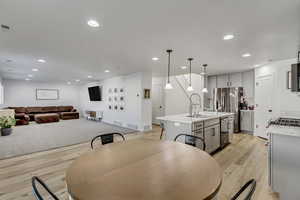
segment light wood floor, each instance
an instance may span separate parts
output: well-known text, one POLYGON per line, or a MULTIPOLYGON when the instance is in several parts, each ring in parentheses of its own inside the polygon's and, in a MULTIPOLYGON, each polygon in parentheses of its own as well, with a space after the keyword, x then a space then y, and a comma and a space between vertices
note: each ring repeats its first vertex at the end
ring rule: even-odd
MULTIPOLYGON (((40 176, 61 199, 67 199, 65 183, 65 171, 74 159, 78 158, 82 154, 90 150, 89 142, 72 146, 32 154, 3 160, 0 160, 0 200, 34 200, 31 187, 31 177, 35 175, 40 176)), ((267 147, 264 145, 265 141, 249 135, 243 134, 236 134, 232 143, 223 150, 213 156, 221 166, 224 172, 224 176, 222 186, 219 195, 219 200, 228 200, 234 193, 238 191, 239 187, 253 177, 258 181, 255 193, 254 200, 277 200, 276 195, 269 190, 267 179, 267 147)), ((134 139, 140 137, 145 137, 153 139, 159 139, 160 129, 155 126, 152 132, 127 135, 127 139, 134 139)))

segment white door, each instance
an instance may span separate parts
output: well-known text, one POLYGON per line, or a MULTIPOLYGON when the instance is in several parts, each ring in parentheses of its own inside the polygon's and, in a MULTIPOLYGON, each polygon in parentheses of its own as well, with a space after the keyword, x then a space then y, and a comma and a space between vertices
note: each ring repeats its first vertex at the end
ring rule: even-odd
POLYGON ((164 86, 161 84, 154 84, 152 87, 152 123, 155 124, 160 124, 160 121, 155 118, 159 117, 164 116, 164 86))
POLYGON ((259 77, 256 79, 255 88, 256 92, 255 93, 255 127, 254 125, 255 131, 255 136, 264 137, 262 138, 267 138, 266 129, 269 120, 272 119, 273 113, 273 99, 274 99, 272 94, 273 88, 273 77, 271 74, 269 75, 259 77))

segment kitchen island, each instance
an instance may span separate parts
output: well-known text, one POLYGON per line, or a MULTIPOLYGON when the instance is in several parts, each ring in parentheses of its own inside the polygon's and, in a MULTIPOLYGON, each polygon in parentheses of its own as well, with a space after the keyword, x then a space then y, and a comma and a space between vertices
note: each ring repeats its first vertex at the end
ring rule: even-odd
MULTIPOLYGON (((219 149, 225 147, 229 143, 233 133, 234 125, 233 126, 234 115, 233 113, 215 112, 201 112, 194 116, 190 116, 189 114, 184 114, 172 115, 161 117, 156 118, 160 120, 164 129, 163 139, 173 141, 175 137, 179 134, 183 134, 194 135, 203 138, 206 145, 205 152, 212 153, 219 149)), ((177 139, 180 142, 184 142, 190 138, 182 137, 177 139)), ((203 144, 196 142, 196 147, 203 149, 203 144)))

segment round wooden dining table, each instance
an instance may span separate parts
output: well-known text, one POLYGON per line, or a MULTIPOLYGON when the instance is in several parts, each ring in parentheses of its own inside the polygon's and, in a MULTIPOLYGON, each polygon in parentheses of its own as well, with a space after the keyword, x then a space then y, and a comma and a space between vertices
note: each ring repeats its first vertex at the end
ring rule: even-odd
POLYGON ((68 169, 66 173, 66 181, 69 194, 75 200, 188 200, 215 199, 222 182, 222 171, 215 159, 205 152, 197 148, 177 142, 169 141, 159 141, 147 139, 137 139, 124 142, 108 144, 84 154, 74 161, 68 169))

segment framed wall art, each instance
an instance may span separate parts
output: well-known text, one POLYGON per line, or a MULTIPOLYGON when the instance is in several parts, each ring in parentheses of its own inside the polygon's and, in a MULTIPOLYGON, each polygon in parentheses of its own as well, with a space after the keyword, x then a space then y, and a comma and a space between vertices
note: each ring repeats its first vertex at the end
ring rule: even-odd
POLYGON ((150 89, 144 89, 144 99, 150 99, 151 95, 150 97, 150 91, 151 93, 150 89))

